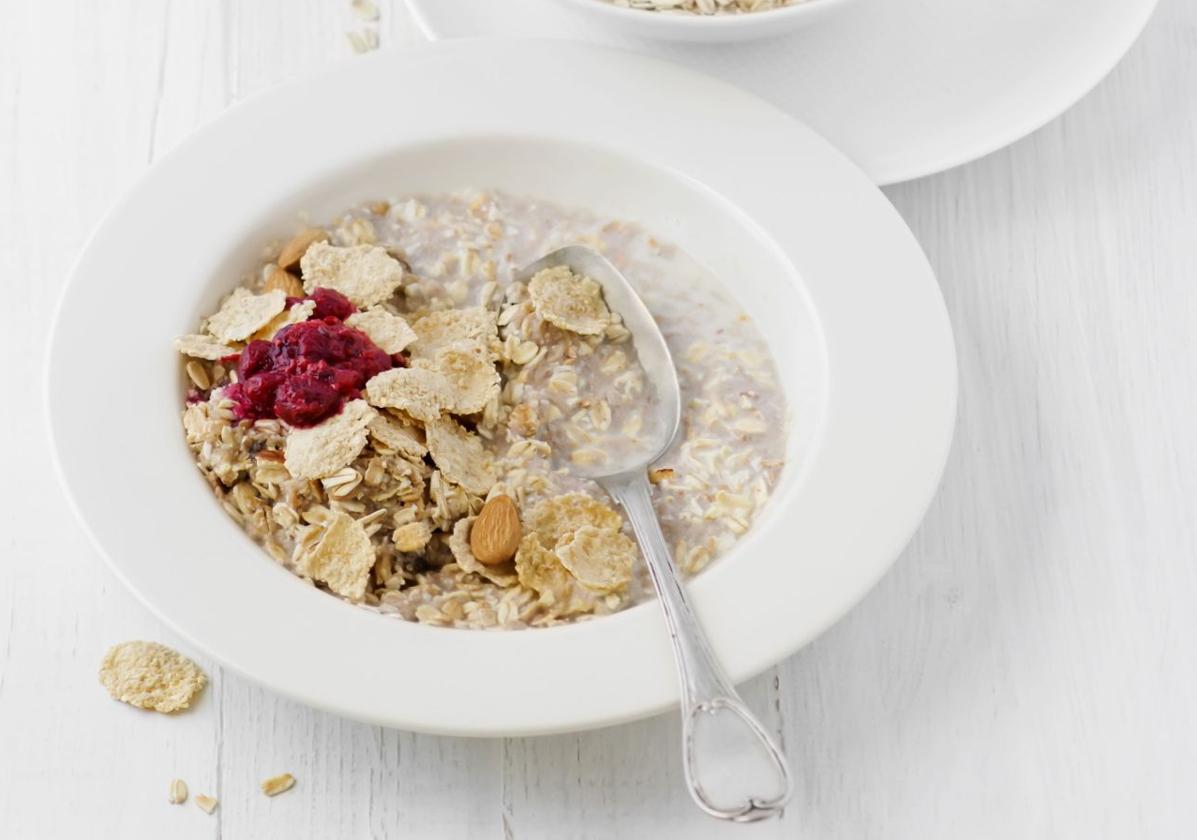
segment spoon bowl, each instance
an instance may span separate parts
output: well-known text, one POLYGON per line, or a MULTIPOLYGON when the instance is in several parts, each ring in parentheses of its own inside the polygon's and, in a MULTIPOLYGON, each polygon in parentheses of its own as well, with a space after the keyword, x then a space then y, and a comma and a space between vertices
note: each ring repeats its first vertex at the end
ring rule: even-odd
POLYGON ((575 245, 556 250, 516 272, 515 279, 526 283, 542 270, 563 266, 600 284, 608 308, 623 319, 649 387, 639 445, 600 465, 581 465, 563 459, 572 473, 596 481, 624 510, 635 533, 660 602, 673 647, 681 689, 684 758, 683 766, 688 789, 699 807, 713 817, 738 822, 751 822, 779 814, 793 791, 787 763, 775 741, 745 705, 714 656, 700 624, 691 607, 653 507, 646 469, 667 451, 680 426, 681 391, 672 357, 655 319, 622 273, 602 255, 588 247, 575 245), (774 780, 775 788, 762 795, 746 795, 727 786, 729 775, 723 774, 724 784, 711 785, 712 770, 734 762, 745 769, 751 779, 774 780), (699 732, 718 728, 722 736, 716 749, 699 732))
POLYGON ((638 437, 639 445, 602 464, 588 466, 570 463, 569 468, 574 474, 598 481, 606 477, 644 468, 662 456, 670 446, 680 426, 680 388, 672 355, 654 318, 622 273, 602 255, 587 246, 571 245, 552 252, 519 270, 515 275, 515 280, 525 283, 542 270, 566 266, 576 274, 594 279, 602 288, 604 298, 610 310, 619 314, 625 327, 630 331, 639 363, 644 370, 650 391, 645 400, 644 424, 638 437))

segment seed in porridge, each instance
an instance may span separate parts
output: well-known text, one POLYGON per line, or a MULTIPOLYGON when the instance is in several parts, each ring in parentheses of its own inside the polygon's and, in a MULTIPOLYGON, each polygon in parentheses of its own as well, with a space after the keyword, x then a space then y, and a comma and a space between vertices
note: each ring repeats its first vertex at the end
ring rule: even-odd
POLYGON ((560 396, 572 397, 577 394, 578 379, 577 375, 573 370, 563 369, 555 373, 548 382, 548 389, 553 393, 560 396))
POLYGON ((615 350, 609 354, 607 358, 600 366, 600 372, 607 375, 611 375, 621 372, 627 365, 628 361, 626 353, 621 350, 615 350))
POLYGON ((282 247, 277 260, 277 265, 284 270, 293 271, 299 267, 302 257, 312 245, 318 242, 326 242, 330 239, 328 233, 324 230, 316 228, 309 228, 299 232, 282 247))
POLYGON ((384 248, 370 244, 341 247, 318 241, 308 249, 300 261, 305 291, 310 293, 317 288, 326 288, 342 293, 356 308, 365 309, 389 300, 403 283, 404 269, 384 248))
POLYGON ((215 361, 236 354, 236 350, 230 345, 211 336, 203 335, 186 335, 174 339, 173 345, 176 350, 189 357, 211 361, 215 361))
POLYGON ((286 307, 286 296, 282 291, 274 290, 258 295, 241 286, 225 299, 220 309, 208 318, 207 331, 225 343, 245 340, 267 324, 286 307))
POLYGON ((495 566, 512 560, 519 545, 522 533, 518 510, 511 498, 506 495, 496 495, 489 499, 484 505, 473 524, 470 533, 470 543, 471 551, 481 564, 495 566))
POLYGON ((540 348, 535 342, 529 341, 523 341, 516 344, 509 356, 512 363, 519 365, 525 365, 532 361, 537 355, 540 348))
POLYGON ((589 412, 590 419, 595 428, 600 431, 607 431, 610 427, 612 420, 612 411, 608 400, 599 400, 591 405, 589 412))
POLYGON ((344 320, 345 325, 363 332, 377 346, 386 353, 391 355, 402 352, 417 336, 404 319, 383 309, 371 309, 353 314, 344 320))
POLYGON ((300 298, 304 296, 302 284, 299 278, 277 265, 269 265, 266 270, 263 286, 265 291, 280 290, 289 298, 300 298))
POLYGON ((508 419, 509 428, 517 434, 527 437, 531 437, 537 433, 540 423, 539 414, 534 403, 521 403, 513 408, 508 419))
POLYGON ((188 376, 197 389, 205 392, 210 386, 210 382, 208 374, 203 364, 195 360, 188 362, 185 369, 188 376))
POLYGON ((754 413, 740 418, 733 422, 732 427, 735 431, 745 434, 754 435, 761 434, 767 431, 768 427, 764 419, 758 414, 754 413))
POLYGON ((393 541, 397 551, 411 553, 422 551, 431 539, 431 531, 427 523, 423 521, 414 521, 397 528, 393 531, 393 541))
POLYGON ((584 335, 595 335, 603 332, 610 322, 610 313, 604 301, 600 284, 591 278, 576 274, 567 266, 558 266, 540 271, 530 279, 528 287, 534 307, 545 320, 564 330, 584 335))
POLYGON ((335 498, 341 498, 348 497, 357 487, 363 479, 363 475, 351 467, 346 467, 331 476, 324 478, 321 482, 329 496, 335 498))
POLYGON ((363 598, 369 575, 375 561, 375 552, 370 539, 359 522, 346 513, 335 512, 331 516, 318 543, 309 551, 301 555, 297 565, 300 572, 313 579, 324 583, 334 592, 352 601, 359 601, 363 598))
POLYGON ((598 592, 608 593, 622 591, 630 581, 633 563, 637 555, 635 543, 620 532, 587 525, 562 537, 557 544, 555 551, 563 566, 584 586, 598 592))
POLYGON ((609 459, 607 453, 600 449, 592 448, 579 448, 570 453, 570 460, 574 463, 580 466, 595 466, 607 463, 609 459))
POLYGON ((351 463, 366 445, 368 427, 377 414, 365 401, 355 400, 346 404, 340 413, 324 421, 318 426, 305 429, 292 429, 285 439, 284 464, 292 477, 304 479, 320 479, 329 477, 351 463))
POLYGON ((363 245, 373 245, 377 243, 377 238, 375 228, 369 219, 358 217, 347 217, 335 232, 335 238, 339 244, 344 246, 363 245))
POLYGON ((370 202, 366 205, 367 209, 373 214, 379 216, 384 216, 388 214, 391 206, 389 202, 384 200, 370 202))
POLYGON ((649 469, 648 474, 649 481, 653 484, 659 484, 673 478, 675 474, 674 469, 662 467, 663 468, 653 468, 649 469))

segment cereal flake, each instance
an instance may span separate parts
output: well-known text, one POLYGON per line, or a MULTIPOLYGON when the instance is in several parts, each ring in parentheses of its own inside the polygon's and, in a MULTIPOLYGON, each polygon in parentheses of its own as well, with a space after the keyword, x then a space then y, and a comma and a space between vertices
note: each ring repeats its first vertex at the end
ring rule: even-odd
POLYGON ((344 322, 347 326, 365 333, 374 344, 388 354, 399 353, 416 339, 416 334, 402 317, 393 314, 384 309, 371 309, 350 315, 344 322))
POLYGON ((498 342, 497 324, 494 313, 480 307, 446 310, 428 313, 411 324, 418 338, 411 346, 413 355, 431 359, 442 349, 449 346, 460 346, 465 343, 478 347, 490 360, 496 358, 495 346, 498 342))
POLYGON ((210 361, 216 361, 239 352, 235 348, 209 335, 203 335, 189 334, 174 339, 173 345, 176 350, 184 355, 194 358, 210 361))
POLYGON ((371 436, 385 447, 398 453, 403 457, 412 461, 420 461, 428 451, 417 429, 383 413, 378 413, 370 422, 368 428, 371 436))
POLYGON ((373 245, 360 245, 340 247, 317 241, 306 250, 300 262, 306 292, 311 293, 315 288, 322 287, 332 289, 344 295, 359 309, 365 309, 390 299, 402 283, 404 275, 403 266, 381 247, 373 245))
POLYGON ((131 641, 115 645, 107 651, 100 667, 99 679, 114 699, 141 708, 166 713, 188 708, 191 702, 206 684, 206 676, 194 662, 165 645, 146 641, 131 641))
POLYGON ((582 527, 591 526, 601 529, 618 531, 622 524, 621 516, 610 507, 588 495, 580 492, 572 492, 540 501, 526 514, 524 523, 528 530, 538 533, 546 545, 555 546, 562 537, 573 533, 582 527))
POLYGON ((252 336, 253 340, 259 340, 270 341, 285 327, 308 320, 315 314, 316 303, 310 299, 294 304, 276 316, 265 326, 252 336))
POLYGON ((598 604, 597 596, 578 585, 553 551, 545 548, 537 534, 532 533, 524 535, 514 561, 519 583, 537 593, 538 603, 552 615, 563 617, 593 612, 598 604))
POLYGON ((243 341, 249 338, 268 324, 286 308, 286 294, 278 289, 255 295, 244 287, 240 287, 225 299, 219 311, 208 318, 206 327, 209 333, 224 342, 243 341))
POLYGON ((425 521, 415 521, 396 528, 392 534, 392 538, 397 550, 406 553, 412 553, 422 551, 427 545, 431 538, 431 529, 425 521))
POLYGON ((284 451, 284 465, 293 478, 316 479, 327 478, 352 462, 367 444, 367 427, 378 414, 364 400, 355 400, 345 404, 341 412, 310 428, 293 428, 287 434, 284 451))
POLYGON ((366 384, 366 399, 372 406, 400 409, 420 421, 429 423, 439 418, 443 406, 452 399, 451 387, 448 381, 438 372, 422 368, 394 368, 376 375, 366 384))
POLYGON ((534 308, 547 321, 562 329, 584 335, 597 335, 603 333, 610 322, 610 313, 604 301, 600 284, 591 278, 576 274, 567 266, 557 266, 539 271, 529 282, 528 287, 534 308))
POLYGON ((467 430, 450 418, 444 417, 429 423, 426 427, 427 446, 434 461, 445 478, 477 496, 485 496, 494 484, 496 479, 491 455, 485 449, 480 438, 467 430))
POLYGON ((600 593, 620 592, 626 588, 631 578, 633 564, 636 554, 636 544, 625 535, 614 530, 586 525, 569 534, 562 536, 556 545, 555 551, 561 563, 583 586, 600 593))
POLYGON ((416 359, 412 367, 434 370, 443 376, 449 384, 449 398, 443 404, 443 408, 451 413, 462 415, 480 412, 493 399, 498 397, 501 387, 500 375, 492 360, 474 345, 463 343, 447 346, 438 351, 433 359, 416 359))
POLYGON ((338 511, 331 514, 319 542, 314 548, 301 556, 297 565, 300 573, 324 583, 334 592, 353 601, 362 600, 370 572, 375 562, 375 553, 369 537, 363 527, 354 518, 343 512, 338 511))

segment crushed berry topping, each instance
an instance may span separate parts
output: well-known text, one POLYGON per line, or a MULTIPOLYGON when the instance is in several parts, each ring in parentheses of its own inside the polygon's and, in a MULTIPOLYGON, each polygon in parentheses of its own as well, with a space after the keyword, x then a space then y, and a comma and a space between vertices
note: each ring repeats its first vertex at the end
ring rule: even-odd
POLYGON ((343 321, 358 310, 343 294, 330 289, 318 287, 306 298, 315 302, 316 306, 313 318, 322 320, 330 317, 343 321))
POLYGON ((285 327, 270 341, 252 341, 241 352, 237 361, 238 383, 227 388, 224 394, 235 402, 235 413, 241 419, 278 418, 293 426, 310 427, 339 412, 345 401, 358 398, 367 381, 378 373, 391 368, 395 362, 363 333, 344 325, 341 320, 356 311, 346 298, 335 291, 319 288, 308 298, 316 301, 316 312, 310 320, 285 327))

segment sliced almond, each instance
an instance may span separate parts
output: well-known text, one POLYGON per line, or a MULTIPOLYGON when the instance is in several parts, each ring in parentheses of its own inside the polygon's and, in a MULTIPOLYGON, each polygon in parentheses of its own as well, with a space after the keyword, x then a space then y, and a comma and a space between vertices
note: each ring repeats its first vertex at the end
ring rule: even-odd
POLYGON ((207 814, 212 814, 215 810, 218 804, 218 799, 204 794, 197 794, 194 798, 196 805, 207 814))
POLYGON ((294 236, 282 249, 277 260, 278 266, 283 269, 289 271, 298 267, 301 259, 311 245, 316 242, 329 241, 329 236, 326 231, 316 228, 310 228, 302 231, 294 236))
POLYGON ((303 298, 304 292, 301 281, 293 274, 277 266, 269 266, 264 284, 264 291, 281 290, 290 298, 294 297, 303 298))
POLYGON ((517 507, 510 497, 503 495, 496 495, 484 504, 470 530, 470 550, 479 562, 488 566, 495 566, 511 560, 519 547, 522 531, 517 507))

